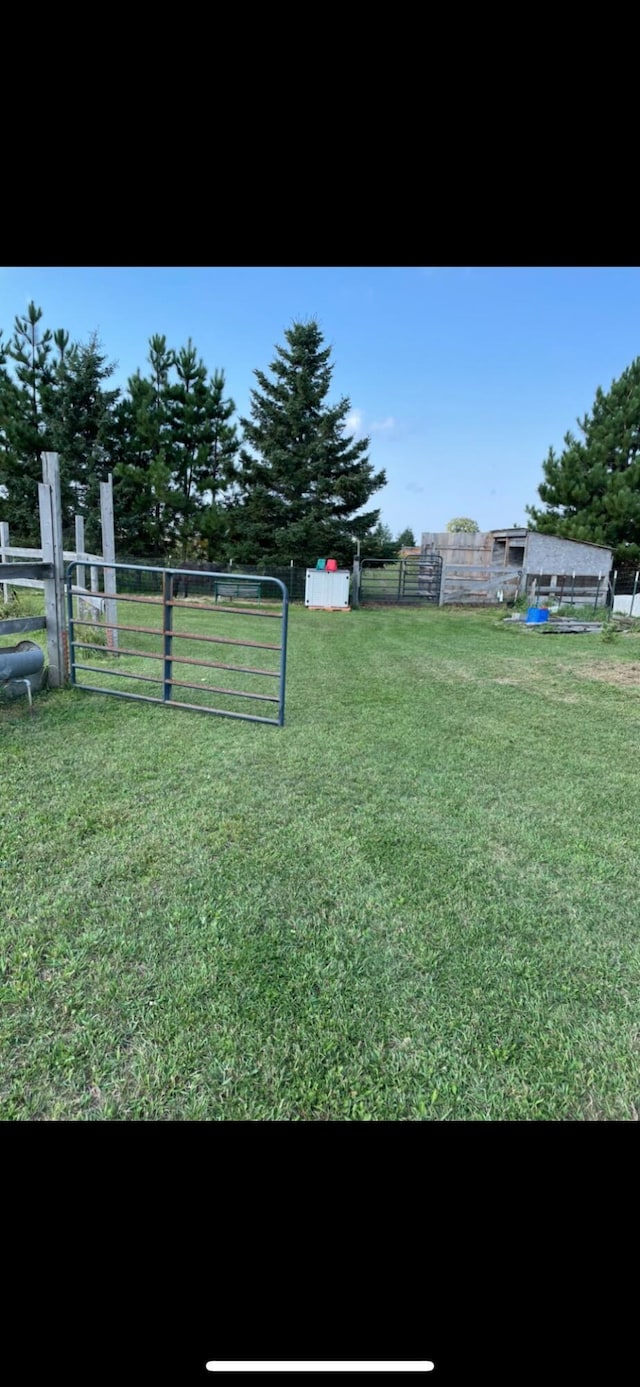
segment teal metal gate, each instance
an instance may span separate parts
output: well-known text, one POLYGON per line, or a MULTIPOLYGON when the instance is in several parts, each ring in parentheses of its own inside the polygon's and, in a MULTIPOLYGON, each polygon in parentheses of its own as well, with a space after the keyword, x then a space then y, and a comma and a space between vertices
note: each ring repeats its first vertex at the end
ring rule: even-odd
POLYGON ((363 557, 360 563, 360 575, 359 598, 361 604, 421 605, 425 603, 439 604, 442 577, 442 558, 437 554, 428 552, 420 556, 413 556, 392 561, 363 557))
POLYGON ((288 613, 288 593, 281 580, 263 575, 228 574, 117 563, 93 565, 91 591, 75 581, 89 566, 76 559, 65 570, 71 683, 82 690, 282 727, 284 720, 288 613), (126 603, 151 608, 150 624, 139 625, 120 620, 120 605, 126 603), (118 682, 136 680, 159 686, 157 693, 135 693, 118 682), (237 663, 236 650, 251 650, 252 665, 237 663), (218 654, 217 646, 229 647, 224 660, 201 658, 205 652, 218 654), (84 681, 86 673, 116 682, 107 685, 84 681), (272 717, 252 709, 267 704, 274 705, 272 717), (189 597, 179 598, 180 585, 189 580, 189 597), (193 691, 189 703, 175 693, 183 689, 193 691), (262 633, 276 636, 276 640, 248 639, 262 633), (187 629, 177 630, 174 621, 175 613, 187 629), (124 667, 131 660, 143 662, 134 670, 124 667), (195 683, 195 670, 204 671, 195 683), (215 695, 216 707, 206 700, 215 695), (230 687, 228 678, 242 687, 230 687), (257 622, 272 624, 255 628, 257 622), (196 700, 195 691, 205 697, 196 700))

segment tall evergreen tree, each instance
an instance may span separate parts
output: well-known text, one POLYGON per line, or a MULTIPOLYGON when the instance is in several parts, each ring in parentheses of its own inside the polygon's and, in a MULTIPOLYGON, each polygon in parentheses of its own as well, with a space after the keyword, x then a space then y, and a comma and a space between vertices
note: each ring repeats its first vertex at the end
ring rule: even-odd
POLYGON ((201 530, 206 546, 207 558, 211 561, 222 561, 226 556, 228 529, 228 501, 237 476, 237 461, 240 445, 235 422, 231 422, 235 413, 235 402, 229 397, 225 398, 226 384, 224 372, 215 368, 209 379, 211 440, 210 451, 211 486, 209 492, 209 503, 201 518, 201 530))
POLYGON ((53 380, 51 360, 52 336, 50 329, 41 330, 42 309, 30 302, 25 316, 16 315, 13 338, 8 348, 8 356, 13 360, 17 389, 5 395, 5 405, 10 402, 10 415, 5 420, 5 428, 11 441, 11 462, 5 457, 5 465, 10 467, 10 477, 4 484, 9 490, 8 512, 15 541, 26 545, 39 543, 39 526, 36 484, 42 479, 41 452, 51 446, 44 415, 45 401, 53 380))
POLYGON ((0 329, 0 520, 5 521, 13 520, 11 537, 15 543, 19 542, 19 528, 14 507, 14 501, 16 493, 16 480, 20 488, 21 477, 18 458, 15 449, 15 425, 19 410, 19 396, 17 388, 7 368, 8 348, 3 339, 3 333, 0 329))
POLYGON ((331 348, 323 347, 323 336, 316 321, 296 322, 285 332, 286 346, 276 346, 276 356, 269 368, 273 379, 258 369, 254 373, 259 388, 251 391, 250 418, 241 420, 246 446, 242 448, 238 497, 230 513, 230 533, 234 554, 240 561, 254 563, 263 560, 306 563, 318 556, 330 555, 347 564, 352 560, 354 534, 364 539, 379 519, 379 510, 362 513, 362 507, 387 480, 383 471, 375 473, 367 457, 369 439, 355 441, 344 429, 351 402, 345 397, 332 406, 326 403, 332 380, 331 348))
POLYGON ((390 527, 380 521, 367 538, 361 552, 363 558, 391 561, 397 560, 400 546, 399 540, 394 540, 390 527))
POLYGON ((168 439, 167 454, 171 475, 168 509, 171 514, 169 533, 181 562, 201 551, 203 535, 209 550, 219 544, 221 533, 225 527, 218 499, 233 480, 235 455, 238 446, 234 426, 229 423, 236 406, 233 401, 224 399, 225 381, 223 372, 217 370, 209 382, 204 364, 190 338, 188 342, 176 355, 174 364, 177 379, 167 390, 168 439))
POLYGON ((69 334, 60 330, 53 337, 58 357, 52 376, 43 397, 43 416, 50 445, 59 454, 64 534, 71 541, 73 537, 73 517, 75 512, 85 517, 85 542, 89 551, 99 548, 101 539, 99 482, 106 479, 112 465, 111 448, 115 406, 120 393, 118 389, 105 390, 105 384, 117 367, 108 360, 95 332, 86 343, 69 345, 69 334))
POLYGON ((578 438, 570 431, 565 434, 563 450, 559 458, 551 447, 543 466, 544 480, 537 489, 544 508, 526 507, 537 531, 557 534, 567 538, 595 542, 611 547, 618 563, 637 562, 640 557, 640 360, 638 356, 606 393, 598 387, 592 411, 576 421, 582 437, 578 438))
POLYGON ((165 558, 167 511, 170 488, 170 468, 167 458, 168 421, 167 400, 170 372, 174 363, 174 352, 168 348, 165 335, 155 334, 149 341, 148 361, 151 368, 151 378, 143 378, 139 370, 128 380, 128 392, 117 408, 113 438, 114 491, 116 518, 116 540, 127 557, 148 558, 165 558))
POLYGON ((400 548, 416 546, 416 541, 413 529, 408 527, 401 531, 397 538, 397 543, 400 548))

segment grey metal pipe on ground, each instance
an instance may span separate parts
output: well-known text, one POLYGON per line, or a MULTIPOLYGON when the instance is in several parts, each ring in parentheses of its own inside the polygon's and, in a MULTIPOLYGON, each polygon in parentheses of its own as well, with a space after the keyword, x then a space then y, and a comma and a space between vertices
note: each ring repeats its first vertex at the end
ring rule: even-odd
POLYGON ((16 679, 23 680, 37 674, 43 669, 44 661, 44 654, 40 646, 32 642, 24 641, 13 647, 0 647, 0 683, 16 679))

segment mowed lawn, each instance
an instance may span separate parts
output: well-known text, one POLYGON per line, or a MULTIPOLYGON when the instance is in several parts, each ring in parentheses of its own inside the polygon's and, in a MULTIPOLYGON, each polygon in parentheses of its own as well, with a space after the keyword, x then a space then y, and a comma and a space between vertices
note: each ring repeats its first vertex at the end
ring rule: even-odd
POLYGON ((542 635, 498 628, 496 613, 398 610, 331 614, 291 610, 286 724, 283 730, 67 690, 38 696, 30 719, 24 701, 0 706, 0 962, 2 973, 0 1116, 7 1119, 545 1120, 637 1119, 640 1112, 640 943, 638 810, 640 777, 640 639, 542 635))

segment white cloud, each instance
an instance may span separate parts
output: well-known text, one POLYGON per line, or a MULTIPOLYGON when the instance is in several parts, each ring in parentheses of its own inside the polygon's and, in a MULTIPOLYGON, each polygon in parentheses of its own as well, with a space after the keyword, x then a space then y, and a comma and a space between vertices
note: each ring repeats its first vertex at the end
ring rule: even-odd
POLYGON ((381 421, 374 421, 371 426, 372 432, 386 432, 392 430, 395 426, 395 419, 391 416, 389 416, 381 421))
POLYGON ((345 426, 349 432, 353 434, 363 432, 364 411, 354 408, 347 417, 345 422, 345 426))

